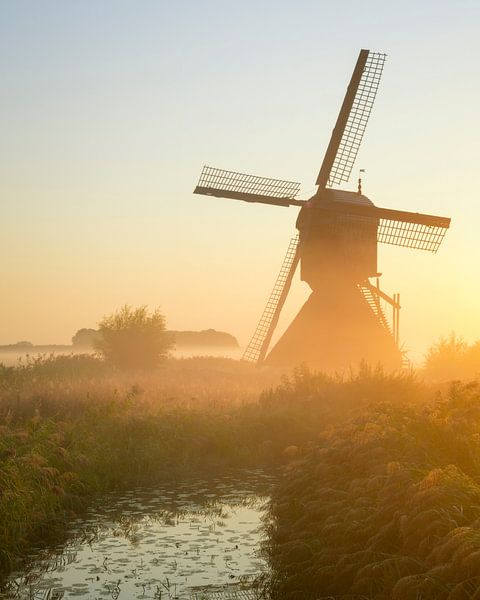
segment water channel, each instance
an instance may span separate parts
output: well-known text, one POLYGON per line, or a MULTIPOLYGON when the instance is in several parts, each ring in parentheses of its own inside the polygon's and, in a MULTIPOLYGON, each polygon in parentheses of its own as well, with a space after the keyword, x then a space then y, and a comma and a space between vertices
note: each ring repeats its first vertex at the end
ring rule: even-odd
POLYGON ((258 552, 262 536, 262 520, 271 489, 276 479, 275 475, 256 470, 231 473, 214 479, 192 479, 181 483, 137 488, 125 493, 113 493, 99 499, 86 513, 72 521, 66 542, 58 547, 32 549, 28 565, 11 575, 7 582, 7 587, 0 595, 1 600, 57 600, 66 598, 117 599, 201 600, 216 597, 237 597, 235 591, 266 571, 266 564, 258 552), (230 589, 222 595, 213 592, 230 589))

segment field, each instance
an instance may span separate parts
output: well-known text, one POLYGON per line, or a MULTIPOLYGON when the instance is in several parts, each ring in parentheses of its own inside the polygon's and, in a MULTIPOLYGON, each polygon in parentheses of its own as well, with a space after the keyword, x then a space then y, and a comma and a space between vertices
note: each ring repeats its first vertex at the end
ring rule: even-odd
POLYGON ((213 358, 171 359, 155 371, 119 374, 92 356, 38 358, 20 367, 3 367, 0 371, 0 564, 4 574, 26 554, 31 542, 61 536, 63 524, 86 506, 93 495, 106 490, 126 489, 142 482, 177 480, 201 472, 217 474, 227 467, 280 466, 286 471, 271 503, 264 549, 272 568, 271 594, 273 598, 446 598, 477 598, 475 591, 480 585, 480 390, 476 383, 431 386, 412 373, 390 374, 365 367, 347 377, 327 376, 300 368, 290 374, 254 368, 234 360, 213 358))

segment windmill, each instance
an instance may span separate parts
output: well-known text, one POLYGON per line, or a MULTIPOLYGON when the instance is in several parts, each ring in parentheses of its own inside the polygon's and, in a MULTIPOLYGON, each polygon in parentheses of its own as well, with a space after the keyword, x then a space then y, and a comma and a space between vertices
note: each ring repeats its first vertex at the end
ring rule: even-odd
POLYGON ((357 192, 333 188, 349 180, 379 86, 386 55, 361 49, 316 181, 317 191, 308 201, 297 200, 300 184, 293 182, 249 175, 205 166, 193 193, 286 207, 301 206, 296 223, 298 233, 290 242, 279 274, 260 320, 243 358, 258 365, 293 366, 305 362, 311 366, 326 369, 344 368, 363 360, 373 363, 382 362, 386 367, 397 368, 402 364, 402 353, 399 346, 399 294, 390 296, 380 289, 377 265, 377 244, 382 243, 433 252, 437 251, 450 224, 449 218, 377 207, 362 192, 360 179, 357 192), (296 269, 300 262, 301 279, 309 284, 312 292, 301 310, 268 354, 269 346, 296 269), (388 304, 392 311, 392 320, 388 320, 384 309, 388 304))

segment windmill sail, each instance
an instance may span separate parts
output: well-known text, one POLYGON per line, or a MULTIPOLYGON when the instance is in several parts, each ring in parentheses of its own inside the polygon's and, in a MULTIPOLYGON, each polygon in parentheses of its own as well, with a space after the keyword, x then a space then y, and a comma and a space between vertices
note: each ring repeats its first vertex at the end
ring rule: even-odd
POLYGON ((332 202, 322 206, 322 210, 331 211, 345 215, 345 224, 350 222, 353 228, 358 224, 358 217, 378 221, 377 236, 377 241, 381 243, 429 251, 436 253, 450 225, 450 218, 406 211, 395 210, 366 205, 356 204, 352 202, 332 202), (353 215, 357 219, 350 219, 353 215))
POLYGON ((386 55, 365 50, 361 50, 334 129, 316 182, 322 188, 348 181, 367 125, 380 82, 386 55))
POLYGON ((244 353, 242 359, 249 362, 253 362, 260 366, 266 355, 271 339, 289 290, 299 259, 298 245, 299 239, 298 235, 291 239, 280 271, 273 289, 256 329, 244 353))
POLYGON ((360 52, 316 181, 318 189, 308 201, 298 200, 300 184, 290 181, 267 178, 205 166, 193 193, 285 207, 292 205, 302 207, 296 222, 299 235, 291 241, 280 272, 254 334, 243 355, 243 360, 278 367, 290 367, 303 362, 323 370, 342 370, 363 360, 373 364, 380 362, 388 368, 397 369, 405 359, 399 345, 399 294, 391 298, 369 282, 370 278, 378 276, 378 242, 433 252, 437 251, 450 225, 450 218, 377 207, 361 192, 360 184, 357 192, 335 189, 350 178, 379 87, 386 55, 364 49, 360 52), (301 278, 311 287, 311 294, 295 318, 273 347, 269 347, 299 261, 301 261, 301 278), (385 302, 392 307, 391 325, 385 309, 385 302))
MULTIPOLYGON (((380 218, 377 234, 377 241, 381 243, 422 250, 429 251, 435 253, 437 252, 449 227, 450 219, 434 217, 427 222, 422 219, 415 221, 407 221, 382 217, 384 218, 380 218)), ((427 215, 418 215, 418 217, 424 217, 427 215)), ((415 212, 410 214, 416 216, 415 212)))
POLYGON ((295 196, 299 193, 300 183, 251 175, 204 166, 198 183, 193 193, 241 200, 249 202, 269 204, 281 206, 304 205, 303 201, 295 200, 295 196))

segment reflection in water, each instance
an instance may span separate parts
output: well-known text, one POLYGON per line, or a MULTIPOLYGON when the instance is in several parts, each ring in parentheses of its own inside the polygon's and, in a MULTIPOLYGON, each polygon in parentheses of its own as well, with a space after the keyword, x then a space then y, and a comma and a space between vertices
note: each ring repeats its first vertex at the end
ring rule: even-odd
POLYGON ((102 498, 100 505, 73 521, 69 535, 69 542, 60 548, 43 549, 33 552, 29 566, 21 572, 13 574, 0 598, 56 600, 63 598, 152 598, 166 600, 209 597, 203 593, 204 586, 241 585, 266 569, 258 554, 261 519, 270 490, 275 478, 260 471, 248 471, 211 480, 197 479, 182 483, 135 489, 127 493, 109 495, 102 498))

